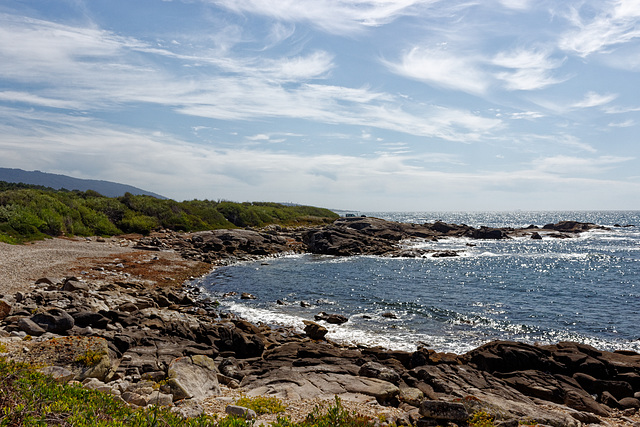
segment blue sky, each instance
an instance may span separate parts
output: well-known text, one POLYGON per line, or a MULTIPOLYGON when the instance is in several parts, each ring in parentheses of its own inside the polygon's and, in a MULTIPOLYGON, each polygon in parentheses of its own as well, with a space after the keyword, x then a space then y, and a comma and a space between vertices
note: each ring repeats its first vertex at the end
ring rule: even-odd
POLYGON ((0 4, 0 166, 65 174, 80 178, 112 180, 140 187, 178 200, 195 199, 291 202, 359 211, 640 209, 640 0, 467 0, 19 0, 3 0, 0 4))

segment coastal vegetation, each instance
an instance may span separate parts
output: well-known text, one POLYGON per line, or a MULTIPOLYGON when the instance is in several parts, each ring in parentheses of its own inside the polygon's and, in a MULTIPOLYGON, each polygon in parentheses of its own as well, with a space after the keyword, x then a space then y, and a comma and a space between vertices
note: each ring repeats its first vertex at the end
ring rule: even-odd
POLYGON ((56 190, 40 186, 0 182, 0 241, 14 243, 60 236, 109 236, 131 233, 147 234, 156 229, 166 229, 186 232, 225 228, 252 227, 262 227, 272 224, 287 226, 298 226, 320 224, 333 221, 338 215, 327 209, 314 207, 264 202, 242 202, 195 200, 178 202, 170 199, 160 199, 149 196, 126 194, 120 197, 106 197, 92 190, 82 191, 56 190))
MULTIPOLYGON (((40 373, 29 364, 10 361, 0 356, 0 427, 57 425, 64 426, 100 426, 104 427, 127 426, 153 427, 157 426, 212 427, 249 427, 254 425, 254 421, 232 416, 220 418, 203 414, 194 418, 185 418, 165 407, 134 408, 109 394, 93 390, 84 389, 79 385, 57 383, 52 377, 40 373)), ((342 407, 340 399, 336 398, 335 402, 328 407, 317 407, 301 422, 293 422, 284 416, 270 425, 278 427, 366 427, 375 425, 373 420, 348 411, 342 407)), ((257 409, 261 409, 263 413, 284 411, 282 403, 273 398, 244 398, 238 402, 257 409)))

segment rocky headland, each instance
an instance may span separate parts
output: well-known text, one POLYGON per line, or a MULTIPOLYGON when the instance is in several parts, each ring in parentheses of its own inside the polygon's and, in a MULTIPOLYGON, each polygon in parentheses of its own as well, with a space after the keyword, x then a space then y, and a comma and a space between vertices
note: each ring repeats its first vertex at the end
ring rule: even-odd
POLYGON ((8 357, 33 362, 61 381, 79 381, 86 387, 112 393, 132 405, 164 404, 189 415, 226 406, 232 394, 278 396, 299 412, 302 402, 331 399, 336 395, 370 415, 385 415, 384 419, 397 425, 465 425, 470 414, 480 409, 495 415, 499 425, 514 426, 523 421, 555 426, 575 426, 592 424, 637 425, 640 402, 640 354, 626 351, 606 352, 586 345, 566 342, 549 345, 532 345, 515 342, 490 342, 463 355, 440 353, 421 347, 412 352, 348 346, 326 340, 323 323, 344 321, 337 313, 318 313, 316 318, 307 320, 304 331, 257 325, 218 310, 216 302, 203 297, 192 281, 183 281, 190 273, 201 274, 216 265, 286 253, 305 252, 338 255, 372 254, 386 256, 456 256, 406 250, 406 240, 466 237, 473 239, 540 238, 568 238, 580 232, 596 229, 597 225, 571 222, 521 229, 476 228, 439 222, 421 225, 394 223, 373 218, 343 218, 326 227, 306 229, 285 229, 275 226, 262 230, 218 230, 188 234, 160 232, 147 237, 131 236, 125 243, 131 250, 69 266, 69 274, 59 277, 41 276, 28 288, 0 296, 0 333, 8 357), (165 253, 178 254, 183 261, 166 262, 165 253))

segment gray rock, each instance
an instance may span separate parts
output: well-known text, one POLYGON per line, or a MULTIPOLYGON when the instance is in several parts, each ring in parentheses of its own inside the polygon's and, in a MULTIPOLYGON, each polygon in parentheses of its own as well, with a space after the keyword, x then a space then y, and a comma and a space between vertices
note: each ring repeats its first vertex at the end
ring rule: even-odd
POLYGON ((89 290, 89 286, 86 283, 78 281, 70 280, 65 280, 62 290, 66 292, 87 291, 89 290))
POLYGON ((398 398, 400 401, 416 407, 419 407, 421 403, 424 399, 424 393, 420 390, 416 388, 412 387, 408 387, 400 387, 400 391, 398 395, 398 398))
POLYGON ((424 400, 420 407, 420 414, 425 417, 440 420, 463 421, 467 420, 469 418, 469 414, 466 408, 462 404, 458 403, 439 401, 424 400))
POLYGON ((115 394, 121 394, 114 390, 111 386, 106 384, 102 381, 101 381, 96 378, 87 378, 81 382, 84 388, 89 389, 95 390, 106 393, 115 394))
POLYGON ((46 311, 46 312, 37 314, 31 317, 31 320, 37 324, 46 331, 58 334, 62 334, 73 327, 75 323, 74 319, 65 311, 57 308, 53 308, 46 311))
POLYGON ((46 367, 39 368, 38 371, 44 374, 52 377, 59 383, 64 384, 68 382, 73 379, 74 373, 67 369, 63 367, 57 366, 44 366, 46 367))
POLYGON ((236 417, 240 417, 246 419, 254 419, 258 416, 253 410, 245 407, 234 405, 228 405, 225 409, 225 413, 236 417))
POLYGON ((17 323, 17 327, 22 331, 29 335, 34 336, 38 336, 43 335, 46 331, 32 320, 28 318, 20 318, 17 323))
POLYGON ((147 405, 148 404, 147 399, 143 396, 137 393, 133 392, 124 392, 126 393, 122 393, 121 398, 126 402, 129 404, 138 406, 143 407, 147 405))
POLYGON ((43 284, 50 285, 54 285, 55 283, 55 281, 50 278, 46 277, 44 277, 37 279, 35 282, 36 285, 43 284))
POLYGON ((179 414, 185 418, 195 418, 204 413, 204 409, 201 404, 195 401, 191 400, 180 400, 182 401, 175 402, 175 406, 171 408, 171 411, 179 414))
POLYGON ((271 366, 265 371, 245 376, 241 384, 242 389, 251 390, 250 395, 269 395, 294 399, 313 399, 319 397, 330 397, 347 393, 374 397, 382 403, 391 401, 398 394, 399 390, 394 384, 377 379, 357 376, 357 367, 342 364, 334 365, 291 366, 287 361, 282 366, 271 366))
POLYGON ((91 327, 99 329, 105 329, 110 321, 111 320, 102 315, 98 313, 89 311, 81 311, 72 315, 74 319, 76 326, 83 327, 91 327))
POLYGON ((241 381, 244 375, 241 373, 241 369, 236 358, 232 357, 224 358, 220 363, 219 368, 221 373, 226 376, 241 381))
POLYGON ((358 375, 372 378, 376 378, 381 380, 390 382, 396 384, 399 382, 400 378, 399 374, 395 370, 376 362, 366 362, 360 369, 358 375))
POLYGON ((174 401, 178 400, 190 398, 198 400, 202 400, 208 397, 220 394, 220 388, 217 377, 218 372, 212 359, 206 356, 199 355, 195 356, 178 358, 172 361, 169 367, 167 384, 170 386, 174 401))
POLYGON ((507 420, 497 421, 493 424, 497 427, 517 427, 520 425, 518 420, 516 419, 511 419, 507 420))
POLYGON ((173 406, 173 395, 160 392, 161 391, 155 391, 147 396, 147 405, 164 406, 173 406))

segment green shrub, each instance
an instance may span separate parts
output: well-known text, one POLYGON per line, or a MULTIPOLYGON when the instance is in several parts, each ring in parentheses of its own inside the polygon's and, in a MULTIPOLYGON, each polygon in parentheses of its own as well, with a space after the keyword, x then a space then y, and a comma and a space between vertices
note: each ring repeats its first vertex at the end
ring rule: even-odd
POLYGON ((75 362, 79 363, 85 366, 90 367, 97 365, 103 358, 105 354, 104 352, 97 352, 89 349, 83 354, 76 358, 75 362))
POLYGON ((316 406, 312 412, 308 414, 304 421, 297 423, 292 422, 289 418, 283 417, 279 417, 275 423, 272 423, 272 427, 371 427, 375 425, 374 420, 346 410, 342 405, 340 398, 336 395, 334 403, 327 408, 323 406, 316 406))
POLYGON ((125 216, 119 224, 119 228, 128 233, 139 233, 144 235, 148 235, 154 228, 158 227, 158 222, 155 218, 147 216, 142 214, 130 211, 125 214, 125 216))
POLYGON ((468 423, 469 427, 494 427, 494 417, 488 413, 484 411, 477 411, 469 418, 468 423))
POLYGON ((12 243, 45 238, 45 236, 76 235, 84 236, 93 235, 110 236, 124 232, 146 234, 159 227, 179 231, 198 231, 222 228, 247 227, 260 227, 270 224, 292 225, 296 226, 320 224, 335 220, 338 215, 326 209, 304 206, 292 206, 267 202, 239 203, 224 201, 195 200, 181 202, 128 193, 118 198, 107 198, 92 190, 84 192, 79 191, 55 190, 45 187, 11 184, 0 182, 0 241, 12 243))
POLYGON ((241 398, 236 402, 236 405, 248 408, 254 410, 258 415, 267 414, 274 414, 284 412, 286 408, 280 399, 273 397, 269 397, 260 396, 256 397, 249 398, 245 397, 241 398))

